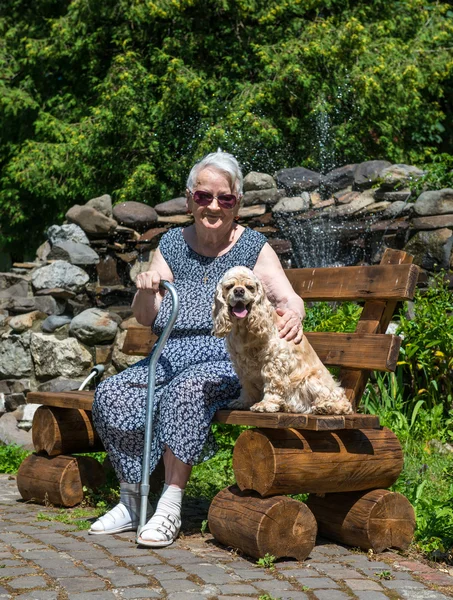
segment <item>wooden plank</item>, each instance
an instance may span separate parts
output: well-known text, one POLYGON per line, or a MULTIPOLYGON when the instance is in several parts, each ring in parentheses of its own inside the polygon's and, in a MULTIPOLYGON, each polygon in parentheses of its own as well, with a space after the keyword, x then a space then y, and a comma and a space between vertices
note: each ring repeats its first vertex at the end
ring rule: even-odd
MULTIPOLYGON (((363 368, 382 371, 393 371, 396 366, 401 341, 398 336, 390 335, 376 335, 326 332, 307 332, 306 336, 323 363, 329 366, 338 366, 350 368, 363 368)), ((126 345, 127 353, 134 355, 146 355, 150 352, 155 339, 149 328, 140 327, 128 328, 123 350, 126 345)))
POLYGON ((414 294, 419 271, 417 266, 410 264, 382 264, 371 266, 318 268, 310 269, 289 269, 285 272, 294 289, 304 300, 317 301, 377 300, 381 299, 398 301, 412 299, 414 294))
POLYGON ((332 416, 334 415, 323 416, 288 413, 254 413, 249 411, 239 410, 220 410, 215 413, 214 421, 227 424, 244 425, 273 429, 284 428, 300 429, 318 431, 329 431, 345 429, 379 429, 380 426, 379 417, 372 415, 367 415, 357 414, 332 416))
POLYGON ((42 404, 48 406, 53 406, 57 407, 87 410, 91 410, 94 397, 94 391, 55 392, 38 392, 29 392, 26 397, 26 402, 31 403, 42 404))

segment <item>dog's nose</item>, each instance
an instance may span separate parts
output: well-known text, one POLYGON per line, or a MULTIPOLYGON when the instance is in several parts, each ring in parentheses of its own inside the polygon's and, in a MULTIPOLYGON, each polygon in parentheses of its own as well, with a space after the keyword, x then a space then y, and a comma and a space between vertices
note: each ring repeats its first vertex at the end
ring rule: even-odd
POLYGON ((245 288, 241 287, 236 287, 234 290, 234 295, 238 297, 243 297, 245 293, 245 288))

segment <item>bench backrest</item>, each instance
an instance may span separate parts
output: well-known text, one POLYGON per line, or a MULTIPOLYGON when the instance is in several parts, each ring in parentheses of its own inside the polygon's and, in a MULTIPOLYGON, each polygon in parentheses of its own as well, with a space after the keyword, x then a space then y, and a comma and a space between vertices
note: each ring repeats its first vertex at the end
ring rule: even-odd
MULTIPOLYGON (((412 264, 412 256, 402 251, 387 249, 379 265, 371 266, 299 269, 287 269, 286 273, 295 291, 306 301, 312 302, 319 301, 363 301, 364 305, 355 333, 314 332, 305 334, 324 364, 340 367, 339 378, 354 408, 360 401, 371 370, 386 371, 395 371, 400 345, 400 337, 385 333, 398 302, 413 299, 419 272, 418 267, 412 264)), ((124 353, 131 355, 148 355, 156 339, 148 327, 129 327, 122 349, 124 353)))

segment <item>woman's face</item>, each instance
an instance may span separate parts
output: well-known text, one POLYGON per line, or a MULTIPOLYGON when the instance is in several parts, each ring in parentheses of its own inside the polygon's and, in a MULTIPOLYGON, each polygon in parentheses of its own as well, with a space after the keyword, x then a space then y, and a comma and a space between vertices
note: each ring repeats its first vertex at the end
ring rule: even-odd
POLYGON ((215 197, 208 206, 199 206, 193 199, 192 193, 188 195, 188 208, 193 214, 196 225, 200 225, 213 232, 217 230, 225 231, 233 226, 234 218, 237 214, 239 209, 239 199, 234 208, 230 209, 223 208, 218 204, 217 197, 222 194, 236 194, 230 187, 229 181, 224 174, 213 168, 208 167, 199 172, 196 182, 192 192, 199 190, 209 192, 215 197))

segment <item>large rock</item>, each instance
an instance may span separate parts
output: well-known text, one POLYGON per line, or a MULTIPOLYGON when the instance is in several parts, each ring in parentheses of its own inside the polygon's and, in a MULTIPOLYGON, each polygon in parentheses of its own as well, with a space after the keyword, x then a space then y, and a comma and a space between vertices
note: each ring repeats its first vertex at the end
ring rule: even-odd
POLYGON ((125 225, 140 232, 144 232, 157 222, 158 218, 157 212, 152 207, 140 202, 129 201, 115 205, 113 209, 113 214, 115 218, 120 224, 125 225))
POLYGON ((46 318, 41 325, 42 331, 46 333, 53 333, 57 329, 65 325, 70 323, 72 319, 69 315, 51 315, 46 318))
POLYGON ((128 355, 124 353, 120 350, 123 346, 127 332, 128 331, 124 330, 119 333, 113 352, 112 357, 112 363, 119 373, 120 372, 133 365, 144 358, 142 356, 128 355))
POLYGON ((440 190, 423 192, 418 198, 415 203, 414 206, 415 213, 420 216, 448 214, 453 214, 453 189, 446 188, 440 190))
POLYGON ((22 314, 11 318, 8 324, 13 331, 17 333, 21 333, 27 330, 32 328, 35 323, 46 319, 47 314, 40 311, 33 311, 28 313, 22 314))
POLYGON ((105 194, 101 196, 91 199, 85 205, 93 208, 111 219, 113 213, 112 210, 112 200, 109 194, 105 194))
POLYGON ((343 217, 352 215, 372 204, 374 204, 374 200, 372 194, 368 193, 362 193, 359 197, 354 199, 350 203, 346 204, 332 208, 331 215, 337 217, 343 217))
POLYGON ((111 316, 105 311, 95 308, 84 311, 72 319, 70 327, 70 332, 81 341, 86 344, 91 346, 112 341, 115 337, 117 332, 118 326, 117 320, 111 316))
POLYGON ((36 251, 36 256, 38 260, 38 261, 43 262, 47 261, 48 256, 51 250, 51 245, 47 240, 41 244, 36 251))
POLYGON ((348 187, 352 185, 354 181, 354 174, 358 164, 349 164, 338 168, 334 169, 321 177, 321 187, 330 194, 348 187))
POLYGON ((99 255, 88 245, 70 241, 62 241, 54 244, 49 255, 49 259, 59 260, 63 260, 75 265, 90 265, 99 263, 99 255))
POLYGON ((264 215, 266 212, 266 205, 253 205, 251 206, 244 206, 240 208, 238 212, 238 216, 240 219, 256 217, 264 215))
POLYGON ((32 368, 32 363, 30 353, 30 333, 26 332, 25 334, 21 335, 12 334, 5 338, 0 340, 0 378, 3 379, 25 377, 31 374, 32 368))
POLYGON ((249 191, 245 192, 242 198, 242 206, 246 207, 258 204, 267 204, 271 205, 276 203, 281 198, 284 196, 284 191, 274 188, 269 189, 249 191))
POLYGON ((178 197, 156 205, 154 208, 158 215, 167 216, 185 214, 187 213, 187 201, 185 197, 178 197))
POLYGON ((79 225, 88 236, 94 238, 105 237, 112 233, 117 228, 117 222, 103 214, 99 211, 87 205, 82 206, 78 205, 75 205, 70 208, 66 214, 66 218, 71 222, 79 225))
POLYGON ((245 176, 243 184, 243 188, 244 192, 259 190, 265 190, 275 188, 277 187, 276 183, 273 177, 265 173, 257 172, 252 171, 245 176))
POLYGON ((38 311, 48 314, 61 314, 64 310, 65 306, 64 302, 60 303, 50 296, 46 297, 39 297, 35 296, 30 298, 25 297, 9 298, 4 298, 0 299, 0 307, 7 310, 11 313, 16 314, 21 314, 38 311))
POLYGON ((383 169, 380 174, 380 179, 382 179, 380 189, 389 191, 408 186, 422 177, 426 173, 417 167, 405 164, 395 164, 383 169))
POLYGON ((298 195, 302 192, 306 191, 310 191, 318 188, 321 180, 321 174, 302 167, 296 167, 294 168, 282 169, 276 173, 277 184, 279 188, 284 188, 288 195, 298 195))
POLYGON ((417 230, 425 230, 440 229, 445 227, 449 228, 453 228, 453 214, 448 214, 446 215, 428 216, 424 217, 414 218, 412 222, 413 228, 417 230))
POLYGON ((32 333, 30 346, 31 350, 31 354, 35 368, 36 377, 43 379, 61 376, 72 378, 82 375, 92 364, 92 358, 90 353, 74 338, 68 338, 61 340, 52 335, 47 335, 39 333, 32 333))
POLYGON ((388 208, 384 211, 383 215, 386 217, 397 217, 405 215, 410 215, 413 211, 414 204, 399 200, 398 201, 392 202, 388 208))
POLYGON ((396 202, 401 201, 406 202, 410 199, 412 195, 412 191, 409 189, 404 189, 396 191, 387 191, 380 188, 374 192, 374 196, 376 201, 383 201, 396 202))
POLYGON ((14 285, 19 284, 23 282, 27 283, 27 278, 21 275, 17 275, 12 273, 6 272, 8 273, 0 273, 0 291, 5 290, 9 288, 14 285))
POLYGON ((390 161, 378 160, 373 160, 361 163, 357 166, 354 175, 354 188, 361 190, 367 189, 372 187, 373 183, 379 179, 383 170, 391 165, 390 161))
POLYGON ((80 386, 83 381, 83 378, 79 379, 80 380, 69 379, 66 377, 58 377, 53 379, 52 379, 38 385, 38 391, 43 392, 60 392, 73 391, 78 390, 80 386))
POLYGON ((405 246, 404 250, 413 255, 415 263, 425 269, 431 270, 437 268, 443 268, 448 269, 450 262, 450 256, 453 244, 453 230, 446 228, 430 231, 418 231, 405 246))
POLYGON ((7 413, 0 418, 0 445, 17 445, 26 450, 32 451, 34 448, 32 440, 32 435, 31 431, 25 432, 18 427, 18 423, 14 415, 7 413))
POLYGON ((304 212, 310 208, 310 196, 308 192, 304 192, 298 197, 283 198, 274 206, 272 208, 272 213, 281 213, 304 212))
POLYGON ((47 236, 50 243, 54 245, 60 242, 72 242, 82 244, 89 245, 89 241, 84 231, 77 224, 65 224, 63 225, 53 225, 47 229, 47 236))
POLYGON ((13 299, 17 297, 27 297, 28 291, 28 282, 25 280, 20 280, 12 285, 3 289, 0 289, 0 298, 9 298, 13 299))
POLYGON ((80 268, 65 261, 57 261, 49 265, 39 268, 32 274, 32 281, 33 287, 37 290, 52 288, 59 288, 68 289, 77 293, 83 290, 89 279, 88 274, 80 268))

